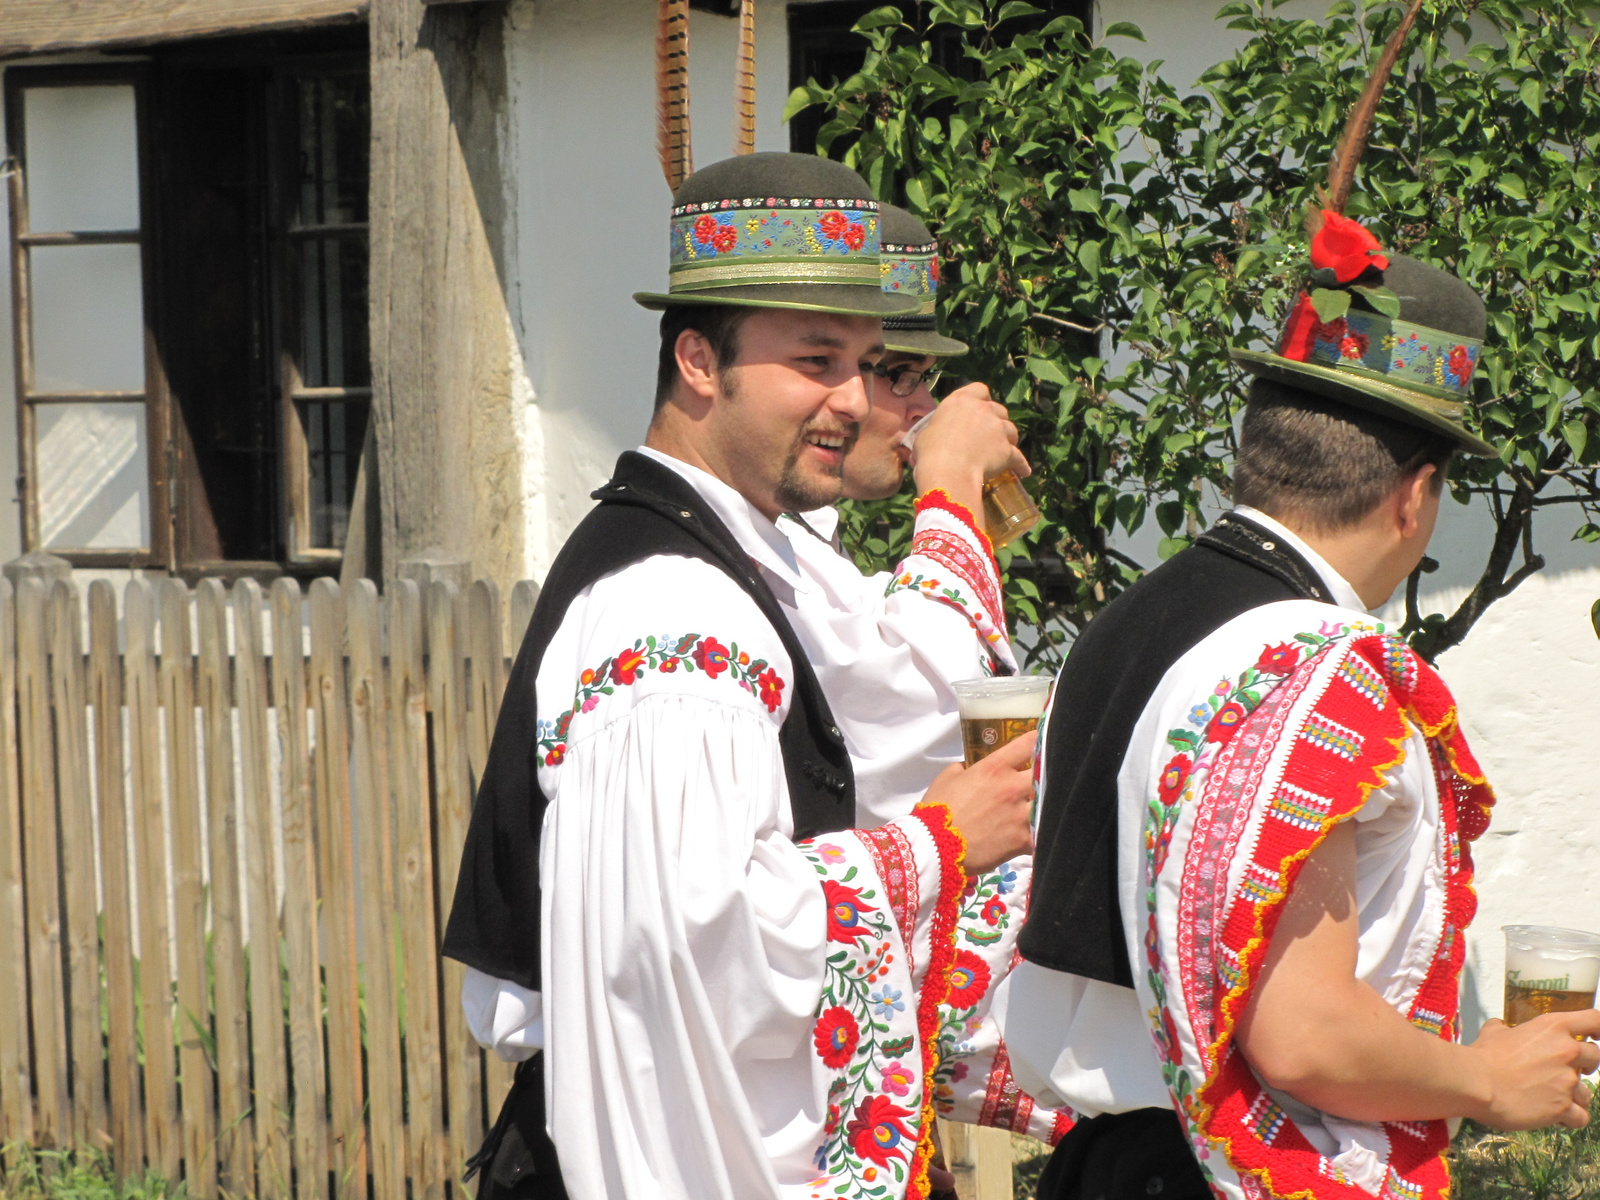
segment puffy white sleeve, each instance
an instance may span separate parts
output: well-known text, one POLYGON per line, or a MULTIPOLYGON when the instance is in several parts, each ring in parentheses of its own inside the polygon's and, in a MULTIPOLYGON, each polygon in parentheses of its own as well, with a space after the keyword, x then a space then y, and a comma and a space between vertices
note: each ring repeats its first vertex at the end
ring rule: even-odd
POLYGON ((948 974, 952 926, 962 884, 959 844, 935 808, 872 831, 794 842, 778 732, 787 712, 789 665, 760 615, 742 612, 743 595, 717 594, 722 613, 689 632, 671 622, 680 597, 731 584, 692 572, 689 580, 634 581, 626 604, 591 603, 569 646, 559 633, 540 671, 541 784, 550 798, 541 843, 543 918, 542 1010, 549 1123, 572 1197, 786 1198, 888 1186, 887 1196, 904 1195, 920 1164, 926 1082, 936 1064, 916 1033, 948 974), (650 597, 647 633, 628 634, 615 620, 640 611, 639 594, 650 597), (544 702, 565 670, 566 699, 544 702))

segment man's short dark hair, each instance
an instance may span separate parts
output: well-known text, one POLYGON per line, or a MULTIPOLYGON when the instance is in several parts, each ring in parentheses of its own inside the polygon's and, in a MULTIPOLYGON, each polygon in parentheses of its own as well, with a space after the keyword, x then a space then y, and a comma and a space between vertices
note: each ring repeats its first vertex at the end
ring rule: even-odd
POLYGON ((1441 488, 1456 445, 1446 437, 1262 377, 1252 383, 1244 414, 1232 490, 1233 501, 1325 533, 1349 527, 1367 515, 1406 478, 1427 464, 1437 467, 1433 488, 1441 488))
POLYGON ((676 341, 684 330, 693 329, 705 337, 719 366, 733 365, 738 359, 740 327, 753 311, 751 307, 738 305, 704 304, 700 305, 674 305, 663 309, 660 324, 660 345, 655 405, 658 410, 671 395, 679 376, 675 353, 676 341))

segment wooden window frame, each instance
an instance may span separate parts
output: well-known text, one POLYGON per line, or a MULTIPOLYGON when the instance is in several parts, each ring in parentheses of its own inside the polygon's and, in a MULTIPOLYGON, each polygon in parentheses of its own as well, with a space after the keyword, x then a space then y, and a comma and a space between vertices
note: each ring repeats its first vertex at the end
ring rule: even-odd
POLYGON ((15 390, 18 426, 18 487, 24 552, 44 549, 69 561, 76 568, 174 568, 169 463, 170 395, 151 326, 154 303, 149 257, 152 252, 150 173, 144 168, 149 152, 147 100, 148 70, 144 64, 96 64, 79 66, 8 66, 5 71, 7 182, 10 207, 10 248, 15 390), (138 244, 141 255, 141 288, 144 353, 144 390, 137 392, 106 391, 42 392, 35 390, 29 250, 36 246, 138 244), (24 92, 28 87, 130 85, 134 91, 140 220, 138 231, 33 231, 27 208, 24 92), (98 550, 45 547, 40 545, 35 405, 42 403, 100 403, 141 402, 145 405, 149 499, 149 545, 139 549, 98 550))
MULTIPOLYGON (((304 326, 295 322, 296 311, 289 292, 299 281, 300 262, 293 250, 306 238, 329 236, 365 236, 370 256, 370 221, 296 226, 286 218, 293 206, 287 194, 276 201, 284 215, 282 261, 286 267, 276 276, 274 306, 278 328, 284 532, 286 565, 297 567, 314 566, 336 571, 343 563, 343 548, 316 547, 310 543, 311 517, 310 449, 303 406, 308 403, 365 402, 371 421, 372 386, 309 386, 304 383, 295 354, 304 326)), ((287 59, 274 69, 283 105, 295 103, 292 82, 299 77, 368 74, 364 66, 351 65, 317 72, 326 59, 296 57, 287 59)), ((298 148, 294 146, 276 146, 272 151, 281 163, 298 148)), ((272 128, 282 137, 292 127, 281 113, 272 128)), ((278 177, 285 189, 293 186, 291 175, 286 169, 278 177)), ((368 294, 368 318, 370 322, 371 298, 368 294)))
MULTIPOLYGON (((266 129, 268 168, 268 280, 264 317, 272 328, 267 335, 275 357, 280 556, 277 560, 179 559, 180 489, 175 405, 157 334, 163 311, 157 291, 162 272, 153 257, 172 251, 155 190, 160 176, 152 156, 158 147, 151 99, 159 62, 6 67, 5 89, 13 311, 18 448, 18 491, 24 552, 43 548, 68 560, 74 567, 160 569, 184 577, 333 573, 343 564, 343 547, 312 546, 310 445, 307 435, 307 404, 341 401, 365 405, 370 423, 372 386, 307 387, 298 369, 305 327, 296 296, 302 269, 296 246, 306 238, 336 235, 366 238, 370 253, 369 223, 292 225, 298 176, 292 166, 299 148, 293 114, 298 78, 343 75, 368 77, 365 60, 343 51, 285 54, 271 62, 266 129), (144 376, 143 391, 40 392, 35 388, 29 250, 35 245, 137 244, 140 248, 144 376), (27 212, 24 91, 31 87, 125 84, 134 87, 140 220, 138 231, 32 231, 27 212), (42 402, 141 402, 145 403, 150 545, 139 549, 95 550, 41 546, 35 405, 42 402)), ((351 471, 355 471, 360 449, 351 449, 351 471)))

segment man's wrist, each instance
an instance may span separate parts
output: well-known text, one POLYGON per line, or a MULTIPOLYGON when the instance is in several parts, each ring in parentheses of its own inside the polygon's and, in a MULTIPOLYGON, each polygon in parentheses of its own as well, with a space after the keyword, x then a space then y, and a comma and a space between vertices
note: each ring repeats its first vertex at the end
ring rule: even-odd
POLYGON ((1458 1063, 1461 1068, 1461 1086, 1465 1103, 1461 1115, 1481 1124, 1491 1125, 1495 1099, 1494 1072, 1487 1053, 1478 1043, 1458 1047, 1458 1063))
POLYGON ((919 453, 913 473, 918 493, 939 489, 958 499, 969 496, 981 497, 984 480, 982 469, 971 466, 943 462, 936 458, 930 461, 919 453))

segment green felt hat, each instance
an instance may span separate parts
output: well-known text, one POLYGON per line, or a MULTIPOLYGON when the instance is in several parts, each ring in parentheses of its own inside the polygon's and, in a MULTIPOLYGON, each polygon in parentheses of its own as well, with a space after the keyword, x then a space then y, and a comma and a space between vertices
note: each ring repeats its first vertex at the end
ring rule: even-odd
POLYGON ((887 293, 881 288, 879 206, 865 180, 844 165, 816 156, 774 152, 743 155, 718 162, 688 177, 675 193, 671 217, 668 292, 636 292, 634 300, 650 310, 683 304, 715 304, 781 308, 877 317, 907 313, 917 302, 887 293))
POLYGON ((1486 332, 1486 312, 1482 301, 1468 285, 1447 272, 1406 256, 1386 255, 1347 284, 1352 298, 1344 315, 1323 322, 1309 294, 1301 293, 1291 310, 1275 353, 1235 349, 1231 357, 1250 373, 1446 436, 1469 454, 1494 458, 1498 449, 1463 426, 1462 418, 1486 332), (1391 316, 1377 310, 1362 292, 1398 299, 1398 314, 1391 316))
POLYGON ((882 288, 887 294, 916 299, 918 307, 913 313, 885 318, 883 324, 885 345, 888 351, 943 357, 965 354, 969 349, 966 343, 940 335, 937 328, 936 305, 939 271, 936 239, 927 226, 907 210, 893 205, 884 205, 882 210, 881 247, 882 288))

